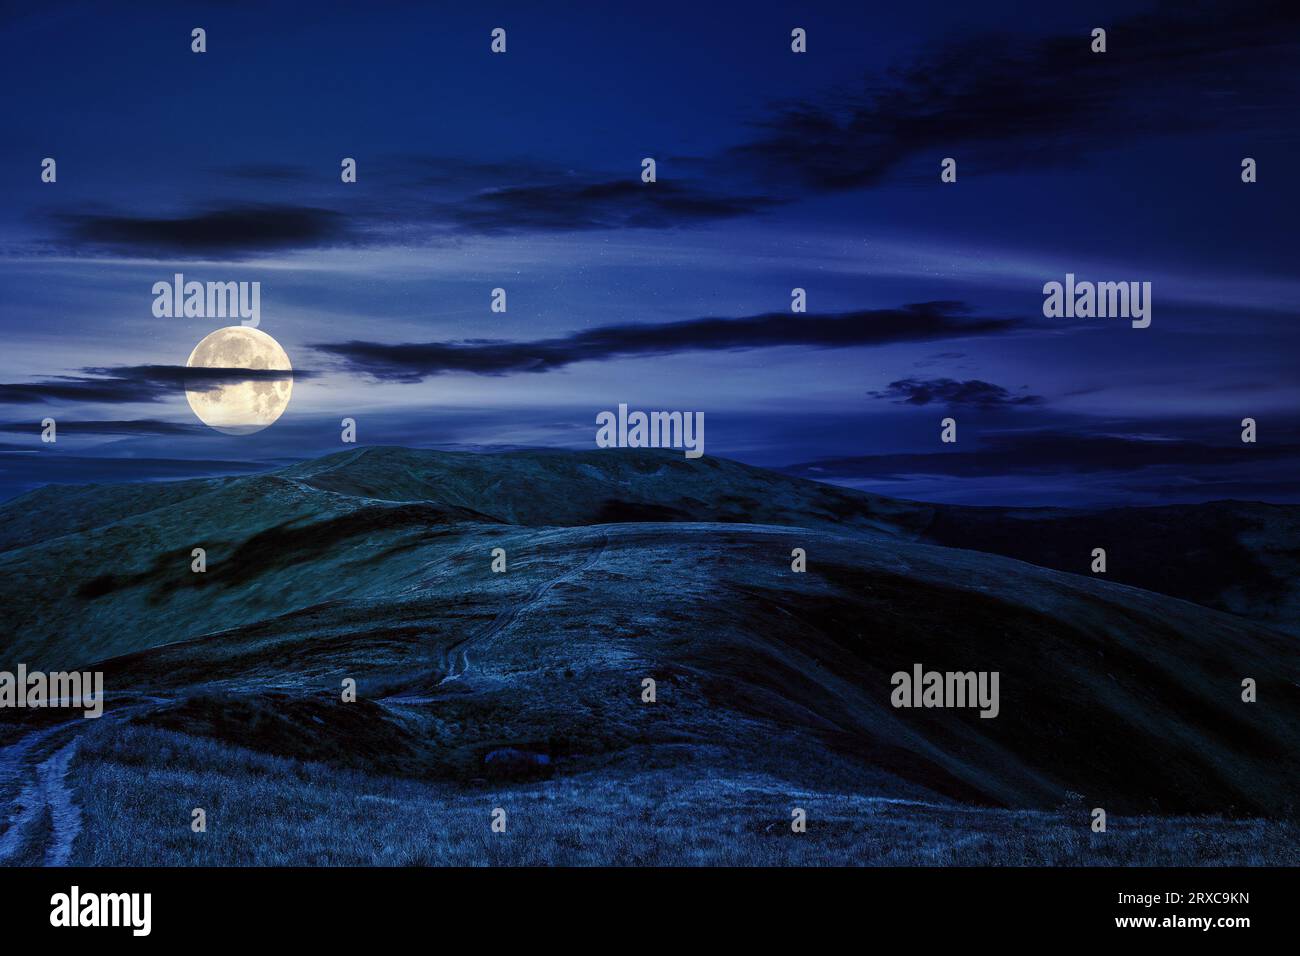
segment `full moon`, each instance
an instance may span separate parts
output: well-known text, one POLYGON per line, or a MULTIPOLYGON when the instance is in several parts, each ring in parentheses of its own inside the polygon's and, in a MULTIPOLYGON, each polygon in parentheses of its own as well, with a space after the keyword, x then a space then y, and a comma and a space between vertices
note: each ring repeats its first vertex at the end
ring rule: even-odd
MULTIPOLYGON (((292 390, 292 376, 214 382, 205 388, 200 381, 186 389, 186 397, 195 415, 208 426, 227 434, 244 435, 259 431, 275 422, 288 405, 292 390)), ((231 326, 214 331, 200 341, 189 356, 186 367, 292 371, 288 355, 274 338, 254 328, 243 326, 231 326)))

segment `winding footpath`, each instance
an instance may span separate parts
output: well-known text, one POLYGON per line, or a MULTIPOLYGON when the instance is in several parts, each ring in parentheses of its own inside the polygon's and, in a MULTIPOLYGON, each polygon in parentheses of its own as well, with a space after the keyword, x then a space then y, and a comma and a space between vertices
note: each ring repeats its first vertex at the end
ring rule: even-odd
MULTIPOLYGON (((531 590, 522 601, 499 614, 482 630, 450 644, 443 653, 444 676, 437 683, 441 686, 463 678, 470 669, 469 647, 473 644, 485 642, 511 628, 525 615, 541 603, 555 586, 584 574, 598 564, 605 554, 609 541, 608 534, 602 533, 599 544, 593 547, 581 564, 543 581, 531 590)), ((385 698, 386 703, 403 705, 428 704, 438 699, 433 696, 402 696, 385 698)))
POLYGON ((77 719, 27 734, 10 746, 0 749, 0 792, 15 791, 9 798, 0 800, 0 822, 6 826, 0 837, 0 864, 44 862, 48 866, 67 865, 73 844, 81 829, 81 813, 66 782, 69 766, 76 751, 78 734, 74 729, 82 720, 77 719), (19 857, 26 847, 46 843, 41 861, 19 857))
POLYGON ((68 774, 82 734, 101 721, 117 719, 170 702, 166 698, 147 697, 139 702, 117 707, 93 721, 81 717, 29 732, 0 751, 0 865, 30 865, 63 866, 69 863, 75 841, 82 829, 81 811, 67 782, 68 774))

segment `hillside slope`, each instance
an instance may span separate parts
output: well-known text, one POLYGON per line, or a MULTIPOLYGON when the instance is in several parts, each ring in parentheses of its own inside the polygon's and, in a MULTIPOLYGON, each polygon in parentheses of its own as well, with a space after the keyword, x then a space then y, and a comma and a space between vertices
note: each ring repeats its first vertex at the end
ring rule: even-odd
POLYGON ((333 601, 283 617, 106 662, 107 681, 120 692, 179 701, 152 714, 154 724, 277 753, 462 783, 486 774, 485 757, 500 748, 546 756, 549 771, 567 774, 685 759, 704 767, 758 769, 806 784, 996 806, 1052 808, 1078 794, 1116 812, 1285 813, 1300 785, 1300 675, 1288 638, 1188 603, 969 552, 769 526, 645 523, 519 533, 477 532, 463 541, 472 559, 424 566, 386 597, 333 601), (889 706, 890 675, 915 663, 946 670, 998 670, 1002 710, 994 720, 970 710, 898 710, 889 706), (355 677, 364 701, 355 708, 335 703, 342 677, 355 677), (507 574, 488 573, 487 551, 498 544, 515 557, 507 574), (1240 702, 1240 677, 1255 676, 1267 706, 1240 702), (810 553, 808 573, 790 573, 788 556, 795 545, 810 553), (658 703, 639 700, 644 677, 658 681, 658 703))
POLYGON ((916 515, 915 507, 719 460, 685 461, 680 455, 529 452, 486 456, 365 447, 266 474, 178 483, 44 489, 0 507, 3 549, 0 553, 0 598, 6 606, 6 654, 31 663, 81 663, 261 620, 330 599, 388 594, 418 568, 445 559, 461 531, 476 525, 510 527, 581 526, 620 521, 711 521, 768 523, 861 533, 900 534, 916 515), (190 571, 193 548, 204 548, 208 570, 201 574, 190 571))
POLYGON ((270 474, 169 487, 150 510, 138 487, 71 495, 63 532, 0 556, 8 624, 3 659, 53 668, 103 662, 117 714, 132 725, 317 765, 468 786, 480 778, 633 774, 668 768, 724 778, 744 770, 802 786, 915 800, 1041 810, 1077 800, 1123 813, 1289 815, 1300 783, 1300 672, 1291 637, 1234 616, 1101 579, 914 540, 933 516, 918 506, 838 490, 725 462, 690 462, 665 453, 461 455, 364 448, 270 474), (889 706, 890 675, 918 664, 937 670, 997 670, 1001 676, 1001 713, 988 721, 972 710, 899 710, 889 706), (339 704, 341 680, 357 679, 361 700, 339 704), (208 572, 190 572, 190 548, 207 547, 208 572), (1259 704, 1239 700, 1243 677, 1259 681, 1259 704), (642 679, 658 681, 659 701, 641 703, 642 679), (489 570, 494 547, 507 553, 506 573, 489 570), (795 547, 807 552, 807 573, 790 570, 795 547))

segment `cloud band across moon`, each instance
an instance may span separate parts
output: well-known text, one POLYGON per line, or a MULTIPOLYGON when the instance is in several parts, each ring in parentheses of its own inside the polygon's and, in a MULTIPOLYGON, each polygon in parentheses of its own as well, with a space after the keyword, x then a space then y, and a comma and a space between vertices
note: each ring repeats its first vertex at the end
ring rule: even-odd
POLYGON ((300 369, 289 370, 234 368, 213 368, 159 365, 138 365, 134 366, 88 367, 81 369, 82 375, 56 376, 29 383, 0 383, 0 404, 43 404, 56 401, 125 404, 163 401, 187 390, 205 391, 243 382, 290 381, 314 377, 319 373, 300 369))
MULTIPOLYGON (((703 317, 668 323, 617 324, 582 330, 563 336, 529 341, 473 340, 417 343, 387 343, 359 340, 315 344, 310 347, 337 360, 341 372, 366 375, 387 382, 418 382, 429 376, 457 372, 491 376, 550 372, 577 363, 693 352, 734 351, 789 347, 840 349, 1008 334, 1028 327, 1025 319, 1001 316, 972 316, 970 307, 961 302, 935 301, 878 309, 864 309, 832 314, 771 313, 739 318, 703 317)), ((49 377, 34 382, 0 383, 0 404, 46 404, 52 402, 145 403, 165 400, 180 392, 210 390, 241 382, 292 381, 320 377, 321 370, 153 365, 82 367, 81 374, 49 377)))

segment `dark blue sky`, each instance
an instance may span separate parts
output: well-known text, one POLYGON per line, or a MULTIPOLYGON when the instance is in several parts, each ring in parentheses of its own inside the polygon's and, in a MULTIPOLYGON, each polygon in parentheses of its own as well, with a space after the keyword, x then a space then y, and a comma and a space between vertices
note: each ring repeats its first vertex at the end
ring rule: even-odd
POLYGON ((361 442, 464 448, 594 445, 595 413, 618 405, 704 411, 708 452, 911 498, 1026 504, 1156 503, 1229 497, 1300 501, 1296 239, 1300 10, 1295 4, 1024 4, 827 4, 477 5, 467 14, 429 4, 133 4, 109 14, 93 3, 10 9, 0 22, 0 292, 0 497, 49 482, 202 475, 339 450, 338 419, 356 417, 361 442), (155 318, 151 286, 181 271, 190 279, 262 283, 261 323, 303 371, 284 417, 255 436, 224 436, 198 423, 172 370, 221 319, 155 318), (1121 319, 1044 319, 1042 285, 1070 271, 1083 279, 1152 282, 1153 325, 1140 331, 1121 319), (49 414, 61 422, 58 444, 41 444, 36 423, 49 414), (940 418, 959 420, 957 446, 938 444, 940 418), (808 314, 788 315, 793 286, 808 289, 808 314), (809 53, 790 53, 790 29, 807 28, 809 53), (1242 445, 1239 421, 1258 419, 1260 442, 1242 445), (657 158, 659 182, 639 183, 642 157, 657 158), (338 181, 343 156, 358 159, 359 182, 338 181), (1259 161, 1259 183, 1240 182, 1242 157, 1259 161), (490 289, 507 289, 509 312, 489 312, 490 289), (58 183, 39 182, 43 157, 58 159, 58 183), (939 182, 943 157, 958 159, 958 183, 939 182), (508 53, 490 54, 489 32, 508 30, 508 53), (1091 54, 1089 32, 1108 29, 1108 53, 1091 54), (194 26, 208 30, 208 53, 189 52, 194 26))

